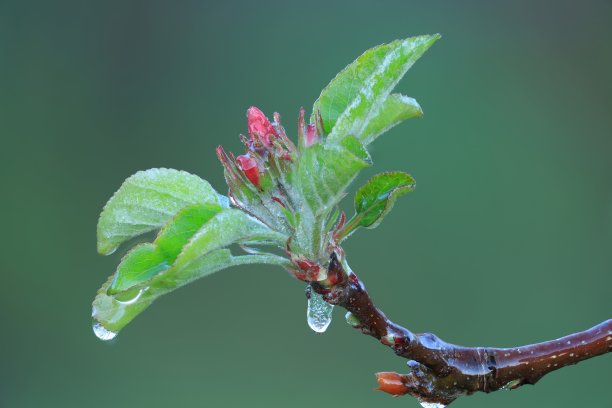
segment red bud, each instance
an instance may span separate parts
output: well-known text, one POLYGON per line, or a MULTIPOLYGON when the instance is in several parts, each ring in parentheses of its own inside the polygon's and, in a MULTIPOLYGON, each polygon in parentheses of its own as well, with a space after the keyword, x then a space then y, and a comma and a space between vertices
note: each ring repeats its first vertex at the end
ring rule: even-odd
POLYGON ((278 137, 278 135, 275 129, 262 111, 255 107, 250 107, 247 112, 247 123, 249 136, 253 141, 253 136, 256 132, 266 147, 271 147, 272 143, 271 136, 278 137))
POLYGON ((375 389, 385 392, 394 396, 404 395, 408 392, 408 388, 402 380, 402 375, 395 372, 380 372, 376 374, 379 387, 375 389))
POLYGON ((236 157, 236 159, 245 175, 256 187, 260 187, 260 176, 258 167, 256 161, 247 155, 243 155, 236 157))
POLYGON ((309 124, 307 127, 306 131, 305 144, 306 147, 310 146, 318 142, 319 138, 314 124, 309 124))
POLYGON ((310 281, 315 281, 319 279, 320 266, 316 263, 306 258, 302 257, 298 257, 293 260, 294 264, 298 266, 299 269, 306 273, 306 279, 310 281))
POLYGON ((291 270, 291 273, 298 279, 302 281, 307 281, 307 277, 306 273, 295 270, 291 270))

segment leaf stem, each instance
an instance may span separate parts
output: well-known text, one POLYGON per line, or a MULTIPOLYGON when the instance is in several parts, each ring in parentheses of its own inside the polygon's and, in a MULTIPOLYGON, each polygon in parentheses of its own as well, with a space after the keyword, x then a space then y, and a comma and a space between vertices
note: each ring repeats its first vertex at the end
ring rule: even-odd
POLYGON ((359 225, 360 219, 361 221, 362 215, 355 214, 335 235, 336 243, 340 243, 354 232, 354 231, 359 225))

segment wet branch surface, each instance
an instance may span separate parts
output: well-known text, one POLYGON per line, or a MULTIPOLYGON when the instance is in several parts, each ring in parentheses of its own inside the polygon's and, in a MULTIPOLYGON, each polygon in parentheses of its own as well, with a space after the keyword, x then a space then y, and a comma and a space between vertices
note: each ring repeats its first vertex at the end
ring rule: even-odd
POLYGON ((534 384, 545 375, 560 368, 612 351, 612 319, 603 322, 587 330, 569 335, 555 340, 513 348, 464 347, 447 343, 430 333, 416 334, 388 319, 382 311, 376 307, 359 278, 350 270, 346 271, 333 252, 329 267, 329 275, 334 277, 332 284, 312 283, 313 290, 322 295, 327 302, 343 307, 353 315, 348 322, 364 333, 372 336, 393 349, 397 355, 409 360, 410 373, 400 374, 390 372, 377 374, 381 390, 394 395, 411 394, 423 402, 447 405, 462 395, 468 395, 478 391, 489 393, 501 389, 513 389, 525 384, 534 384))

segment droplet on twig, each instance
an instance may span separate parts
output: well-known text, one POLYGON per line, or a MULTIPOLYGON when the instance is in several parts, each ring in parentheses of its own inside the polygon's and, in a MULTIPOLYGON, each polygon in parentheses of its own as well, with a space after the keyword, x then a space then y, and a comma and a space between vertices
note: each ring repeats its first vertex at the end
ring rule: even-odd
POLYGON ((332 313, 334 306, 326 302, 321 295, 311 290, 310 286, 308 286, 307 291, 308 302, 307 305, 307 323, 312 330, 318 333, 324 333, 330 324, 332 319, 332 313))

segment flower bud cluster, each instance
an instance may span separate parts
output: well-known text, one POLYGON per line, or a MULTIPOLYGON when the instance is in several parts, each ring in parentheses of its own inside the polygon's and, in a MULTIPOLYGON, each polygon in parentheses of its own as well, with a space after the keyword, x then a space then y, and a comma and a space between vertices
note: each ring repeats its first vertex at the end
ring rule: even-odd
POLYGON ((275 113, 272 123, 261 110, 251 106, 247 111, 247 136, 240 135, 246 152, 236 157, 231 153, 227 154, 220 145, 217 149, 217 154, 224 167, 226 180, 229 187, 229 197, 233 206, 237 207, 257 218, 272 228, 289 235, 286 252, 294 267, 290 271, 299 279, 310 282, 328 279, 328 272, 326 266, 320 265, 317 260, 311 260, 298 253, 292 253, 290 247, 291 239, 300 220, 300 209, 304 200, 292 185, 292 175, 299 163, 300 155, 313 146, 321 143, 321 126, 305 123, 304 110, 300 110, 298 121, 298 141, 297 146, 288 138, 280 121, 280 115, 275 113))
POLYGON ((301 198, 295 196, 290 182, 291 174, 299 159, 300 151, 321 141, 318 130, 314 124, 305 125, 303 108, 300 112, 298 123, 298 142, 300 149, 288 138, 280 121, 280 115, 275 113, 272 123, 261 110, 251 106, 247 111, 247 136, 239 135, 245 147, 245 153, 236 157, 231 153, 227 154, 220 145, 217 149, 217 154, 225 170, 225 176, 229 189, 229 197, 233 205, 258 218, 271 227, 290 234, 298 216, 299 206, 296 202, 301 198))

